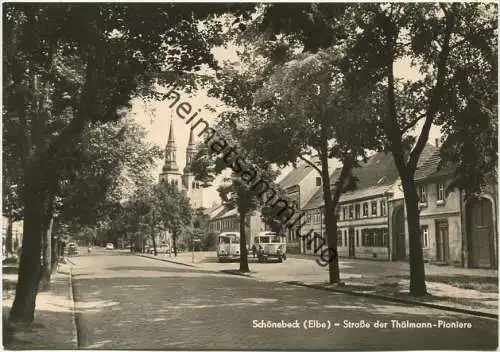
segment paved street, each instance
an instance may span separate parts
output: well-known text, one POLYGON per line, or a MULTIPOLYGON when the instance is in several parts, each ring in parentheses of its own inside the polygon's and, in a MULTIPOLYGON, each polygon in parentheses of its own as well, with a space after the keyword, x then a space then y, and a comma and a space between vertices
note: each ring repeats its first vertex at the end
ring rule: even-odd
POLYGON ((382 301, 286 285, 281 283, 259 281, 244 277, 214 273, 135 256, 124 252, 97 250, 90 254, 70 258, 77 265, 73 268, 76 306, 78 314, 79 343, 82 348, 107 349, 343 349, 494 349, 497 343, 497 321, 474 317, 427 308, 406 306, 382 301), (391 320, 438 324, 438 321, 470 323, 472 328, 420 328, 374 328, 373 323, 378 320, 385 322, 391 327, 391 320), (254 321, 293 322, 298 320, 300 328, 265 329, 252 327, 254 321), (302 322, 309 319, 332 323, 331 329, 305 329, 302 322), (371 328, 342 328, 345 320, 354 323, 363 320, 371 324, 371 328), (340 327, 333 327, 334 322, 341 323, 340 327))

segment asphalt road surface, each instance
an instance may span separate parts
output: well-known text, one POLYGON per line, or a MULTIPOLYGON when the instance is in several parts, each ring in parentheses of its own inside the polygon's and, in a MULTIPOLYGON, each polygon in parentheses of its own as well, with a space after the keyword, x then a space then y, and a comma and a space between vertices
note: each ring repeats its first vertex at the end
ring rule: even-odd
POLYGON ((77 314, 79 344, 81 348, 104 349, 285 349, 393 350, 414 349, 471 349, 475 350, 496 349, 498 337, 496 320, 481 318, 422 307, 416 307, 272 282, 264 282, 244 277, 208 272, 137 256, 119 251, 94 250, 92 253, 70 258, 76 265, 73 269, 73 280, 77 314), (420 328, 403 327, 407 324, 421 324, 420 328), (262 327, 269 322, 275 323, 274 327, 262 327), (427 323, 438 327, 424 328, 427 323), (280 327, 284 322, 289 327, 280 327))

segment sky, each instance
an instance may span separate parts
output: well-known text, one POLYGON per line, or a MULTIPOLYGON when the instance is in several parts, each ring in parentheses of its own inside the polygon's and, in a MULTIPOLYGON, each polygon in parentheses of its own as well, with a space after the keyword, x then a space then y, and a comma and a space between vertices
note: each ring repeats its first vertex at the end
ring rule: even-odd
MULTIPOLYGON (((189 126, 174 112, 177 105, 170 109, 168 100, 149 103, 147 104, 141 100, 134 100, 132 103, 131 115, 135 121, 144 127, 148 133, 148 137, 150 142, 158 146, 164 150, 167 142, 170 123, 173 124, 175 138, 177 149, 177 165, 182 172, 186 162, 186 149, 189 137, 189 126)), ((206 104, 215 108, 220 112, 225 108, 218 100, 207 96, 206 91, 202 90, 193 96, 181 93, 181 99, 178 104, 181 102, 188 102, 193 107, 193 111, 202 110, 197 116, 202 118, 212 126, 214 125, 218 112, 212 112, 205 108, 206 104)), ((408 60, 401 60, 395 64, 395 76, 408 79, 417 79, 420 75, 417 68, 412 68, 408 60)), ((216 187, 209 187, 204 190, 203 199, 203 207, 210 207, 215 204, 220 204, 220 199, 217 192, 216 187)), ((222 61, 226 60, 233 61, 238 60, 235 49, 230 47, 226 49, 222 48, 215 48, 213 52, 217 60, 222 61)), ((434 144, 435 139, 442 137, 439 128, 433 127, 430 132, 429 143, 434 144)), ((163 166, 164 160, 160 160, 153 171, 154 177, 158 177, 163 166)), ((281 178, 292 169, 288 167, 282 171, 281 178)), ((223 179, 220 177, 213 182, 216 186, 223 179)), ((419 132, 421 125, 417 127, 416 132, 419 132)))

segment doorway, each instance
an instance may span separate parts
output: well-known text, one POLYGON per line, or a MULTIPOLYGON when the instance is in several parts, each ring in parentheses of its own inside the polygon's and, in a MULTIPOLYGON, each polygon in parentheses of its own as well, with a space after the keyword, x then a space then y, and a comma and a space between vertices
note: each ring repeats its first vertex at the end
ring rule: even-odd
POLYGON ((448 263, 449 259, 449 241, 448 220, 436 220, 436 260, 443 262, 448 263))
POLYGON ((492 202, 488 199, 483 197, 471 200, 467 203, 466 210, 468 227, 467 225, 467 232, 469 256, 469 266, 474 267, 495 268, 495 240, 494 235, 493 212, 492 202))
POLYGON ((405 235, 405 227, 404 210, 404 206, 400 205, 393 210, 392 221, 392 228, 393 250, 393 261, 405 260, 406 256, 405 235))
POLYGON ((350 227, 348 230, 348 255, 350 258, 354 258, 355 256, 355 232, 353 227, 350 227))

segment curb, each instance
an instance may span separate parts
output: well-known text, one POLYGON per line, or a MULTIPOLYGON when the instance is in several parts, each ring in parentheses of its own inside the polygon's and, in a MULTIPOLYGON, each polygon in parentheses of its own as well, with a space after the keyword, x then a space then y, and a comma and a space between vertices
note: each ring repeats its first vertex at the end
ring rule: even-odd
POLYGON ((453 307, 441 305, 413 300, 387 296, 379 294, 361 292, 338 288, 328 287, 312 284, 307 284, 300 282, 290 281, 282 282, 290 285, 311 288, 326 291, 331 291, 351 295, 364 297, 377 299, 409 305, 423 306, 436 309, 454 312, 467 314, 481 317, 490 318, 498 320, 498 315, 496 314, 453 307))
POLYGON ((228 270, 207 270, 198 268, 196 265, 190 264, 182 263, 175 261, 161 258, 155 257, 146 256, 142 254, 136 254, 136 255, 141 257, 170 263, 178 265, 190 267, 195 269, 202 270, 205 272, 215 274, 223 274, 237 276, 242 276, 258 280, 258 278, 248 273, 243 273, 239 272, 236 270, 226 269, 228 270))
POLYGON ((162 258, 155 257, 151 257, 146 255, 140 254, 136 254, 136 255, 144 258, 148 258, 153 260, 157 260, 171 263, 184 266, 193 267, 191 268, 196 268, 196 265, 183 263, 175 261, 162 258))
POLYGON ((77 324, 76 319, 76 309, 74 297, 73 292, 72 269, 72 266, 69 269, 69 297, 71 302, 71 306, 72 326, 74 349, 79 349, 80 347, 77 324))

